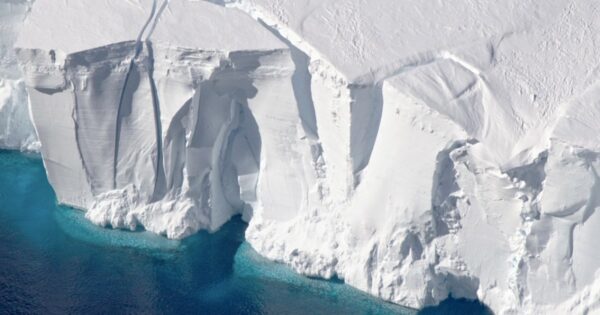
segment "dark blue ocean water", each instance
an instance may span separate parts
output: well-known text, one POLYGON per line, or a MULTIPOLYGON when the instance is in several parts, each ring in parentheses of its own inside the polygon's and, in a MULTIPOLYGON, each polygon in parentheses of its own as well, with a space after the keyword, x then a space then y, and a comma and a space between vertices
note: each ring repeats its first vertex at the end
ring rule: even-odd
MULTIPOLYGON (((416 311, 380 301, 340 283, 310 279, 297 275, 286 267, 263 259, 244 241, 245 224, 239 219, 234 219, 215 234, 202 233, 181 241, 173 241, 145 232, 131 232, 103 229, 90 224, 79 211, 57 205, 54 193, 47 181, 41 161, 38 157, 0 150, 0 314, 189 314, 412 314, 416 311)), ((421 311, 427 314, 482 314, 486 309, 478 303, 450 300, 437 307, 421 311)))

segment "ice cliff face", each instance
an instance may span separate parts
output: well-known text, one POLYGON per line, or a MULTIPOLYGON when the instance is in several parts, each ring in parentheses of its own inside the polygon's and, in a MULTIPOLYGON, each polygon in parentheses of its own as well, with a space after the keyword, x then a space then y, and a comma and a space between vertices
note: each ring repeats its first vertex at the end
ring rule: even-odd
POLYGON ((18 32, 31 6, 31 1, 21 0, 5 0, 0 2, 0 147, 5 148, 27 150, 35 150, 39 149, 39 143, 29 117, 27 94, 20 70, 17 64, 13 46, 17 38, 18 32))
MULTIPOLYGON (((462 1, 458 2, 325 0, 153 1, 90 0, 70 2, 37 0, 20 32, 16 51, 29 94, 31 111, 49 178, 61 202, 87 210, 87 217, 100 225, 132 229, 138 226, 177 239, 203 229, 216 230, 234 214, 242 213, 249 222, 246 238, 264 256, 287 263, 300 273, 328 278, 336 276, 355 287, 394 302, 415 307, 435 304, 449 296, 479 298, 498 313, 580 313, 599 310, 600 284, 594 241, 598 238, 600 195, 597 170, 600 165, 600 109, 598 5, 593 1, 462 1)), ((23 102, 11 107, 26 112, 23 102)))
POLYGON ((310 155, 310 147, 302 140, 300 116, 292 90, 293 63, 285 45, 245 14, 203 2, 178 1, 159 5, 150 1, 137 4, 121 1, 85 2, 62 6, 50 1, 37 1, 17 45, 30 94, 33 117, 42 143, 42 152, 49 177, 62 203, 89 210, 86 216, 96 223, 122 228, 133 228, 138 225, 173 238, 183 237, 202 229, 215 230, 243 208, 248 216, 253 208, 278 209, 278 215, 294 215, 303 199, 284 197, 300 190, 304 174, 300 160, 310 155), (93 9, 97 13, 112 14, 112 24, 106 27, 103 19, 88 19, 82 37, 74 41, 62 35, 78 27, 80 12, 93 9), (60 12, 66 21, 58 25, 39 16, 60 12), (173 33, 175 25, 185 31, 173 33), (198 16, 211 17, 199 21, 198 16))

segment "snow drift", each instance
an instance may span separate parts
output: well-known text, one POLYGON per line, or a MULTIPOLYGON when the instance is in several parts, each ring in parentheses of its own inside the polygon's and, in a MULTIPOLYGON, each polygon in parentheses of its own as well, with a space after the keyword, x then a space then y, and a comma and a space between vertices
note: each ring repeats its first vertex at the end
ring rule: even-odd
MULTIPOLYGON (((287 263, 300 273, 327 278, 337 276, 348 284, 390 301, 414 307, 436 304, 448 296, 480 299, 498 313, 561 313, 597 311, 600 286, 596 274, 600 266, 594 248, 598 227, 600 142, 598 65, 600 37, 596 2, 466 1, 455 2, 326 0, 150 1, 129 2, 116 0, 63 2, 37 0, 20 32, 15 48, 29 94, 31 112, 49 178, 61 202, 87 211, 87 217, 95 223, 116 228, 144 228, 177 239, 203 229, 216 230, 233 215, 241 213, 249 223, 246 238, 264 256, 287 263)), ((27 129, 10 127, 0 135, 4 136, 27 129)))

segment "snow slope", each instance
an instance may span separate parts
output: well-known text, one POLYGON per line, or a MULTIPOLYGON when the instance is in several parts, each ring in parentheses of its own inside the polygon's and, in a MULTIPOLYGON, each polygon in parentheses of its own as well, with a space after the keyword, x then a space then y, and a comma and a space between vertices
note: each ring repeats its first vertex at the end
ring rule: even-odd
POLYGON ((233 215, 241 212, 250 223, 245 237, 264 256, 287 263, 300 273, 327 278, 337 276, 348 284, 390 301, 414 307, 436 304, 448 296, 479 298, 498 313, 569 313, 598 312, 600 260, 595 257, 594 240, 598 238, 598 185, 600 113, 598 4, 594 1, 488 1, 300 0, 124 1, 116 0, 64 2, 36 0, 15 45, 31 101, 32 112, 49 178, 61 202, 87 210, 87 217, 99 225, 133 229, 138 226, 177 239, 203 229, 216 230, 233 215))

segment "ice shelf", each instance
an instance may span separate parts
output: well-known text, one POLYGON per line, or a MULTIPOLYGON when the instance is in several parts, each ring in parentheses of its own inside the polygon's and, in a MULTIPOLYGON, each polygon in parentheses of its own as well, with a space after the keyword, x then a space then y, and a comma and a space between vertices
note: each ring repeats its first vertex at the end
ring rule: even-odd
POLYGON ((600 260, 594 246, 600 235, 600 186, 597 170, 600 166, 600 33, 599 6, 595 1, 531 0, 484 1, 360 0, 153 0, 14 1, 0 5, 2 20, 0 79, 0 147, 40 149, 50 181, 61 203, 86 210, 86 218, 99 225, 128 229, 142 228, 173 238, 182 238, 203 229, 214 231, 238 213, 249 223, 245 238, 263 256, 286 263, 303 275, 342 279, 348 284, 389 301, 417 308, 437 304, 449 295, 481 300, 499 314, 583 313, 600 311, 600 260))

